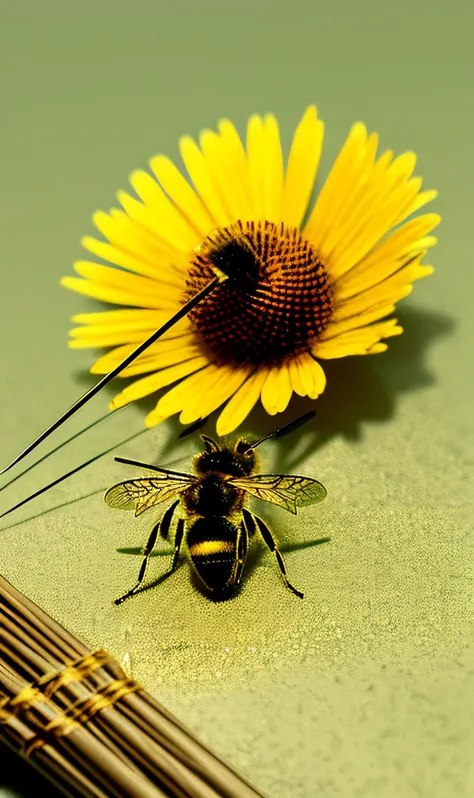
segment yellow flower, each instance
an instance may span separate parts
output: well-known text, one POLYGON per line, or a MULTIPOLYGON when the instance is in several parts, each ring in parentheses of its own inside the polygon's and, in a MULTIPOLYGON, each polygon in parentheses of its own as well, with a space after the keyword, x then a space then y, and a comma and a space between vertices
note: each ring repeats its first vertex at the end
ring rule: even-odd
POLYGON ((406 220, 437 195, 435 191, 421 191, 422 179, 412 176, 416 155, 407 152, 395 158, 390 150, 377 157, 378 136, 359 123, 353 126, 313 207, 308 213, 323 142, 323 124, 310 106, 296 129, 285 170, 276 118, 271 115, 250 117, 245 148, 232 122, 221 120, 217 133, 207 130, 200 135, 199 146, 189 136, 180 139, 180 152, 189 176, 189 183, 167 157, 160 155, 150 160, 151 173, 135 171, 130 180, 138 199, 123 191, 117 193, 122 209, 95 213, 94 223, 106 241, 88 237, 82 243, 89 252, 114 266, 81 260, 73 267, 82 279, 67 277, 61 283, 68 288, 102 301, 120 305, 121 309, 75 316, 70 347, 115 347, 95 363, 91 373, 106 374, 213 276, 211 267, 222 264, 239 278, 218 288, 125 371, 122 376, 147 374, 126 387, 111 403, 114 409, 175 383, 145 420, 150 427, 179 412, 182 424, 194 423, 226 403, 217 421, 217 434, 228 434, 240 425, 259 398, 269 415, 285 410, 293 392, 315 399, 325 390, 326 378, 320 360, 351 355, 379 353, 388 347, 382 340, 403 332, 395 319, 385 319, 394 311, 396 302, 411 293, 413 281, 431 273, 433 267, 420 265, 426 250, 437 242, 430 234, 441 218, 431 213, 406 220))

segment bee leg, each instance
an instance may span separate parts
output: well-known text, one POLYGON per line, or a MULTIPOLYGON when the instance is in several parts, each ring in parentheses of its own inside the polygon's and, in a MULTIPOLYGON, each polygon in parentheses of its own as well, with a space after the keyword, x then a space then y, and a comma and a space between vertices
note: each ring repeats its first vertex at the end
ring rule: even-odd
POLYGON ((166 540, 169 530, 173 515, 179 502, 179 500, 172 504, 158 522, 154 526, 149 536, 143 551, 143 560, 141 565, 137 582, 134 587, 122 596, 115 600, 114 604, 118 605, 133 595, 139 588, 144 579, 149 557, 155 545, 158 534, 161 533, 162 537, 166 540))
POLYGON ((163 578, 166 578, 172 574, 176 569, 178 564, 180 552, 181 547, 184 533, 185 525, 184 519, 179 518, 177 524, 174 545, 175 549, 171 566, 169 570, 163 575, 163 578))
POLYGON ((243 508, 243 515, 244 523, 248 533, 249 537, 252 537, 255 533, 257 528, 254 517, 246 508, 243 508))
POLYGON ((165 540, 167 540, 172 521, 173 516, 176 509, 179 503, 179 499, 173 503, 163 515, 159 527, 159 533, 161 537, 165 540))
POLYGON ((264 521, 259 517, 244 511, 251 515, 265 542, 268 547, 275 555, 281 572, 287 586, 292 592, 300 598, 304 598, 304 594, 296 589, 288 580, 287 570, 282 556, 278 549, 277 544, 270 529, 264 521))
POLYGON ((248 546, 248 541, 250 532, 247 524, 245 518, 243 518, 241 523, 239 526, 239 530, 237 538, 236 551, 236 558, 234 579, 237 586, 240 583, 247 554, 248 546))

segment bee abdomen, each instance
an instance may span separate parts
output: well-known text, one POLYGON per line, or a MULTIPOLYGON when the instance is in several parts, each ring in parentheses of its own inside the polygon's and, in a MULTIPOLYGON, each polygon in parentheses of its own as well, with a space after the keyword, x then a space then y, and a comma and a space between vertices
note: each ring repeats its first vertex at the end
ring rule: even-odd
POLYGON ((190 546, 190 553, 192 557, 206 558, 210 558, 214 559, 220 555, 233 554, 235 551, 235 546, 233 542, 218 540, 207 540, 205 541, 197 542, 190 546))
POLYGON ((220 517, 212 517, 197 519, 189 530, 187 537, 188 547, 192 560, 197 572, 210 591, 217 593, 224 593, 235 586, 237 576, 241 571, 238 558, 237 545, 239 534, 239 528, 227 519, 220 517))

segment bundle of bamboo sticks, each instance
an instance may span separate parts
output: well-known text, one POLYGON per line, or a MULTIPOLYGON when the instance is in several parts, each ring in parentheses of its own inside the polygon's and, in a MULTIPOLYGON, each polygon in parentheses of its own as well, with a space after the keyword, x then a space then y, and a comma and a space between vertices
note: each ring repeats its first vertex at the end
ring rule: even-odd
POLYGON ((92 651, 0 576, 0 591, 2 635, 0 641, 0 742, 20 753, 68 796, 86 796, 92 798, 156 798, 163 796, 178 796, 182 798, 256 798, 263 795, 194 738, 136 682, 129 678, 117 662, 103 650, 92 651))

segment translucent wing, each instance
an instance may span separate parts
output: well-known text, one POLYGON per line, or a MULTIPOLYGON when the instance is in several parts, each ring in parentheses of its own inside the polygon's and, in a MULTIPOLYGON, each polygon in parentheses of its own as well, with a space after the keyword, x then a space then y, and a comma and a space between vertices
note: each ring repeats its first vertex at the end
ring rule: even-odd
POLYGON ((137 516, 152 507, 171 498, 189 486, 195 479, 192 475, 180 477, 172 475, 163 475, 163 476, 130 480, 119 483, 108 490, 105 495, 105 500, 108 505, 117 509, 130 510, 135 509, 135 515, 137 516))
POLYGON ((295 514, 297 513, 297 507, 307 506, 324 500, 327 494, 326 488, 319 482, 311 478, 295 475, 255 475, 251 476, 231 479, 229 483, 235 487, 248 492, 253 496, 281 507, 295 514))

